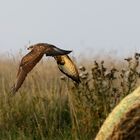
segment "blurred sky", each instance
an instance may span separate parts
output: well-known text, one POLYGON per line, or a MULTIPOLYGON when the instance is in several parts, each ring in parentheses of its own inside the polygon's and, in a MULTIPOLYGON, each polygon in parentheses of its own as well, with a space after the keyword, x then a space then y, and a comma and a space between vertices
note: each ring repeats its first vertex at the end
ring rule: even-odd
POLYGON ((17 52, 20 48, 24 49, 26 45, 35 43, 40 42, 44 42, 51 43, 55 45, 64 49, 71 49, 77 54, 83 52, 92 55, 96 52, 102 53, 103 52, 116 53, 116 51, 118 55, 122 55, 134 52, 139 51, 140 45, 140 0, 10 0, 0 0, 0 46, 1 52, 17 52))

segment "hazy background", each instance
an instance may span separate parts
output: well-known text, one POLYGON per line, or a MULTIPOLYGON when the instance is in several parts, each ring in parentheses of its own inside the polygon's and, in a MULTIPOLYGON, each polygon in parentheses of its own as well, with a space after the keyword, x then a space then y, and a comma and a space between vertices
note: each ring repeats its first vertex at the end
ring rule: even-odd
POLYGON ((62 48, 71 49, 74 51, 74 55, 78 55, 83 52, 91 56, 97 53, 107 52, 111 53, 115 55, 116 51, 118 56, 126 55, 139 50, 140 46, 140 0, 10 0, 0 0, 0 53, 13 52, 17 52, 21 47, 24 51, 26 45, 35 43, 40 42, 46 42, 54 44, 62 48))

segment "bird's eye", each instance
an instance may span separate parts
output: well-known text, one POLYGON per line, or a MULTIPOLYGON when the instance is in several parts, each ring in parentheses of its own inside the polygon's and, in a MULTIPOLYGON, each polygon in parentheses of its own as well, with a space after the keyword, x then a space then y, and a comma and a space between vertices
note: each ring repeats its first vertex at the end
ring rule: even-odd
POLYGON ((28 46, 27 50, 31 50, 33 48, 29 47, 28 46))

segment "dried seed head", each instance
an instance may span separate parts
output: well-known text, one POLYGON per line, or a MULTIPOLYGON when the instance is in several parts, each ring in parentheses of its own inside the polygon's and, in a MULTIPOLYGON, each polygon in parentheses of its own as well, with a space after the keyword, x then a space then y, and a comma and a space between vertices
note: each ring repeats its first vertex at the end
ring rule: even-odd
POLYGON ((102 67, 102 71, 105 72, 107 69, 104 67, 102 67))
POLYGON ((134 56, 136 60, 138 60, 140 56, 140 54, 139 53, 135 53, 135 56, 134 56))
POLYGON ((140 58, 136 59, 136 60, 133 67, 134 69, 138 67, 139 65, 139 60, 138 59, 140 58))
POLYGON ((126 71, 127 70, 123 69, 120 71, 124 74, 126 71))
POLYGON ((106 78, 107 77, 111 74, 109 71, 106 71, 105 74, 106 78))
POLYGON ((93 71, 99 67, 93 65, 92 70, 93 71))
POLYGON ((98 69, 99 66, 97 62, 96 61, 95 59, 94 63, 94 67, 97 67, 98 69))
POLYGON ((135 53, 135 56, 139 56, 140 58, 140 53, 135 53))
POLYGON ((66 76, 60 76, 60 79, 65 81, 66 80, 66 76))
POLYGON ((99 68, 99 66, 97 62, 95 60, 92 68, 92 71, 99 68))
POLYGON ((102 60, 101 62, 102 66, 104 64, 104 60, 102 60))
POLYGON ((116 77, 114 75, 114 71, 109 71, 111 72, 107 72, 105 73, 105 77, 112 80, 116 79, 116 77))
POLYGON ((130 62, 132 59, 132 57, 129 57, 124 59, 125 60, 128 62, 130 62))
POLYGON ((115 94, 118 90, 117 88, 116 88, 114 88, 112 89, 115 94))
POLYGON ((83 73, 80 73, 79 75, 81 79, 87 79, 89 77, 83 73))
POLYGON ((83 66, 81 66, 80 65, 79 70, 84 71, 87 69, 83 66))
POLYGON ((125 76, 122 74, 120 74, 120 77, 123 78, 125 76))
POLYGON ((85 75, 88 76, 90 74, 86 71, 82 73, 85 75))
POLYGON ((111 72, 113 73, 119 71, 114 67, 112 67, 111 72))

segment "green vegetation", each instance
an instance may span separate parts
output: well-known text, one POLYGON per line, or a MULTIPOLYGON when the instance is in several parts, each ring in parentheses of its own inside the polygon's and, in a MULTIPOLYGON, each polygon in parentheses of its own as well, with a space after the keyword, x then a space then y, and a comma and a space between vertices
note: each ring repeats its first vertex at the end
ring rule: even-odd
POLYGON ((18 62, 14 59, 0 59, 0 139, 3 140, 72 140, 90 140, 94 138, 99 130, 103 122, 108 115, 111 111, 120 101, 123 98, 130 93, 136 88, 139 83, 140 74, 138 70, 139 64, 139 57, 140 55, 136 53, 133 58, 122 60, 114 60, 113 58, 109 60, 105 59, 104 61, 98 59, 91 63, 85 63, 88 61, 83 61, 85 62, 84 66, 80 66, 79 70, 82 83, 79 86, 71 81, 70 79, 60 76, 62 75, 57 68, 56 64, 52 61, 48 61, 44 59, 39 63, 29 75, 17 94, 14 96, 10 96, 10 88, 15 80, 16 74, 18 67, 18 62))

